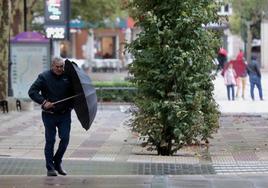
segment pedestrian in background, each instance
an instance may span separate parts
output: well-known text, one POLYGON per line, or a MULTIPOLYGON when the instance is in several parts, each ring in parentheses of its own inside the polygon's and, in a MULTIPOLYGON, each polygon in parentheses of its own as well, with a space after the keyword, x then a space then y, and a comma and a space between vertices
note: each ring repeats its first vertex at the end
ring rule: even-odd
POLYGON ((241 91, 242 95, 242 98, 245 99, 245 92, 247 80, 247 68, 246 62, 244 58, 244 55, 242 50, 240 50, 237 56, 235 61, 234 62, 233 67, 235 71, 237 76, 236 81, 237 87, 236 94, 236 98, 239 98, 240 94, 241 91))
POLYGON ((217 60, 217 64, 218 64, 216 72, 218 72, 224 69, 224 67, 227 62, 227 52, 224 48, 220 48, 219 52, 218 50, 218 55, 216 59, 217 60))
POLYGON ((247 67, 247 71, 249 76, 250 86, 250 91, 251 97, 254 102, 255 98, 254 95, 254 91, 255 85, 256 85, 258 89, 259 95, 260 100, 263 100, 262 86, 261 81, 261 74, 258 62, 257 63, 257 58, 254 54, 251 58, 251 62, 249 63, 247 67))
POLYGON ((226 66, 226 68, 223 73, 224 78, 224 82, 226 86, 227 90, 227 94, 228 100, 235 100, 235 93, 234 88, 236 84, 236 73, 233 67, 233 61, 230 61, 226 66))
POLYGON ((47 176, 57 176, 57 172, 62 175, 67 175, 67 173, 63 170, 61 165, 63 156, 67 148, 69 141, 71 125, 71 112, 73 105, 70 100, 56 104, 52 103, 57 101, 71 96, 72 94, 71 84, 68 77, 64 73, 64 61, 60 58, 53 58, 52 63, 51 70, 45 71, 41 73, 31 86, 28 92, 29 95, 32 100, 41 105, 42 111, 42 119, 44 124, 45 130, 45 139, 46 141, 44 151, 46 160, 47 176), (54 146, 56 139, 56 135, 57 129, 60 140, 59 145, 57 150, 54 155, 54 146))

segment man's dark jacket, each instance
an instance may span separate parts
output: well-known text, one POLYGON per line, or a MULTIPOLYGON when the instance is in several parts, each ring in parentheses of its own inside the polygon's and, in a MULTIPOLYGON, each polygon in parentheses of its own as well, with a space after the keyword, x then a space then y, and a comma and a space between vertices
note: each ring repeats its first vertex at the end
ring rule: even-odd
MULTIPOLYGON (((28 92, 29 95, 32 100, 39 104, 44 104, 42 103, 46 100, 50 102, 55 102, 62 99, 72 96, 72 92, 71 83, 67 75, 64 74, 60 75, 56 75, 51 69, 40 74, 33 84, 31 86, 28 92)), ((73 105, 72 100, 68 100, 68 101, 60 103, 55 105, 55 108, 51 109, 49 109, 50 112, 57 113, 64 113, 71 110, 73 105)))
POLYGON ((250 64, 248 64, 247 69, 248 75, 251 77, 257 76, 257 77, 261 78, 261 74, 260 69, 258 65, 256 60, 252 60, 250 64))

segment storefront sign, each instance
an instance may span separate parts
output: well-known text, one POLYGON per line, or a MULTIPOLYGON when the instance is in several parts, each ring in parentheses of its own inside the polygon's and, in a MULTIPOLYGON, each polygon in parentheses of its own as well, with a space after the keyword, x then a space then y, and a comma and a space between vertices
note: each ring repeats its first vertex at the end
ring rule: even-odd
POLYGON ((59 39, 63 39, 68 38, 69 32, 69 24, 68 26, 69 20, 69 0, 46 0, 45 3, 45 22, 44 27, 47 39, 48 38, 59 39))
POLYGON ((66 31, 66 27, 64 26, 45 26, 45 31, 47 39, 48 38, 63 39, 65 38, 66 33, 65 33, 66 31))
POLYGON ((46 0, 45 13, 45 22, 64 22, 66 17, 65 2, 64 0, 46 0))

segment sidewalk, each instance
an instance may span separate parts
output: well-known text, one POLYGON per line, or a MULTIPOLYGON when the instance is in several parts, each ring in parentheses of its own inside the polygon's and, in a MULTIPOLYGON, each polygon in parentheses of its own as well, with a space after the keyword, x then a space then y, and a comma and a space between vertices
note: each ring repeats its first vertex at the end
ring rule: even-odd
POLYGON ((268 73, 263 73, 263 79, 264 101, 251 101, 247 90, 246 100, 227 101, 225 86, 221 77, 217 77, 215 81, 215 97, 221 111, 220 128, 210 141, 209 147, 195 146, 182 148, 175 156, 157 156, 156 152, 148 151, 140 145, 141 141, 137 134, 131 133, 131 127, 126 123, 131 116, 127 111, 129 105, 114 105, 100 104, 96 119, 88 132, 82 128, 73 112, 72 116, 73 120, 69 147, 65 156, 64 165, 70 176, 51 179, 45 177, 43 148, 44 144, 44 130, 40 115, 39 107, 33 111, 13 112, 6 114, 0 113, 0 176, 0 187, 12 187, 8 185, 24 185, 30 182, 33 187, 45 187, 44 185, 68 187, 86 187, 90 186, 101 187, 121 187, 114 179, 122 183, 122 187, 196 187, 195 184, 205 188, 222 184, 220 178, 224 177, 225 181, 223 187, 238 187, 245 188, 264 185, 268 185, 268 122, 268 73), (16 175, 24 175, 23 177, 16 175))
POLYGON ((268 182, 267 176, 260 175, 256 176, 213 176, 209 175, 203 176, 193 176, 195 175, 187 176, 154 176, 150 175, 144 176, 126 176, 128 175, 120 176, 74 176, 60 177, 24 176, 0 176, 0 184, 1 188, 28 188, 26 187, 41 188, 55 187, 60 188, 267 188, 268 182))
MULTIPOLYGON (((117 173, 134 175, 140 174, 144 175, 149 174, 225 174, 264 173, 268 173, 268 132, 267 115, 263 114, 257 115, 242 114, 232 115, 222 115, 220 123, 221 127, 211 140, 209 147, 194 146, 182 148, 175 156, 158 156, 154 151, 148 151, 140 145, 141 141, 136 134, 130 132, 130 128, 125 122, 130 118, 130 114, 124 112, 124 109, 128 106, 104 105, 102 109, 98 111, 96 119, 90 130, 86 132, 79 123, 73 113, 73 123, 70 143, 67 151, 65 155, 65 163, 73 172, 73 174, 108 174, 113 175, 117 173), (91 172, 86 169, 80 168, 84 165, 90 166, 96 170, 91 172), (105 167, 110 166, 111 172, 105 167), (77 165, 75 161, 82 162, 77 165)), ((44 174, 46 169, 42 169, 43 162, 44 130, 40 117, 40 110, 38 109, 28 112, 12 112, 8 114, 1 114, 0 141, 0 174, 12 175, 29 174, 44 174), (14 163, 23 170, 17 171, 11 167, 14 163), (41 167, 35 170, 31 169, 33 164, 41 167)))
POLYGON ((214 81, 215 91, 214 89, 215 98, 218 104, 219 104, 219 108, 222 113, 249 113, 253 114, 258 113, 268 113, 268 108, 265 107, 268 105, 268 72, 264 71, 266 72, 262 72, 262 87, 263 91, 264 101, 260 101, 257 88, 255 87, 254 95, 255 97, 255 101, 252 101, 250 95, 250 85, 247 76, 247 80, 246 91, 245 100, 243 100, 240 95, 240 97, 234 101, 228 101, 227 98, 227 92, 223 77, 219 74, 218 75, 214 81))

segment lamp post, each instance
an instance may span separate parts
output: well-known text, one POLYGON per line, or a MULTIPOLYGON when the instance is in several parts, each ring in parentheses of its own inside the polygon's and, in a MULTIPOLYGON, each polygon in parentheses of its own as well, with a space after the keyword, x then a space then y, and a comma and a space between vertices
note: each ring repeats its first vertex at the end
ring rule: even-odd
POLYGON ((50 57, 53 57, 54 55, 53 48, 54 50, 53 45, 53 35, 51 35, 49 39, 49 45, 50 53, 50 57))
POLYGON ((24 12, 23 10, 24 14, 24 30, 26 33, 27 29, 27 0, 24 0, 24 12))
POLYGON ((7 95, 10 97, 12 97, 14 93, 13 92, 12 86, 11 71, 12 64, 11 57, 11 50, 10 39, 11 25, 10 21, 11 11, 11 4, 8 0, 8 11, 9 9, 8 14, 9 25, 8 36, 8 91, 7 95))

